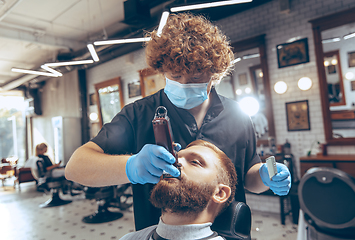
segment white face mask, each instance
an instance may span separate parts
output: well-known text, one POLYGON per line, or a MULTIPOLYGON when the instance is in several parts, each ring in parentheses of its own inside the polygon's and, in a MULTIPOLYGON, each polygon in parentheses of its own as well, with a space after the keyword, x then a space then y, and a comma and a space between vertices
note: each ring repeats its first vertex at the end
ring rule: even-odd
POLYGON ((187 109, 191 109, 201 104, 208 98, 207 89, 208 83, 184 84, 179 83, 175 81, 171 80, 166 77, 166 85, 164 91, 168 97, 171 102, 177 107, 187 109))

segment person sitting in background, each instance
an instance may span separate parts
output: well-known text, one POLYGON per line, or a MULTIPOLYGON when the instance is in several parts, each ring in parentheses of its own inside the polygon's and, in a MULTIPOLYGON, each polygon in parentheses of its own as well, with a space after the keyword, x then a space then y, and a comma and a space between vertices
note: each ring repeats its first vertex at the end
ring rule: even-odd
POLYGON ((37 145, 36 144, 35 152, 36 156, 42 159, 44 164, 44 168, 46 172, 52 170, 52 177, 61 177, 65 175, 65 171, 63 167, 60 166, 61 162, 60 162, 57 164, 53 164, 52 162, 47 155, 45 155, 48 149, 47 145, 45 143, 41 143, 37 145))
POLYGON ((154 187, 151 193, 150 200, 153 205, 162 210, 162 214, 159 223, 136 232, 130 233, 122 237, 121 240, 140 239, 154 240, 163 239, 177 239, 181 240, 196 239, 225 239, 212 231, 210 227, 217 216, 233 201, 236 189, 237 181, 237 175, 234 166, 229 158, 218 148, 214 145, 206 141, 201 140, 197 140, 190 143, 185 149, 178 152, 178 161, 181 167, 181 179, 172 177, 166 174, 162 175, 159 182, 154 187))

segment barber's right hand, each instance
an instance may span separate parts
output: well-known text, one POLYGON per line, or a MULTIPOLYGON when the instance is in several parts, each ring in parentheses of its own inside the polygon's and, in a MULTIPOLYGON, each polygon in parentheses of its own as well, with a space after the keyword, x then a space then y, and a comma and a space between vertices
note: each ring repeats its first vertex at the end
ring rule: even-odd
POLYGON ((126 164, 126 174, 129 180, 133 184, 158 183, 163 172, 163 170, 174 177, 178 177, 180 175, 180 171, 175 167, 171 164, 175 163, 175 157, 163 147, 157 145, 151 144, 147 144, 143 146, 140 152, 136 154, 131 156, 128 160, 126 164))

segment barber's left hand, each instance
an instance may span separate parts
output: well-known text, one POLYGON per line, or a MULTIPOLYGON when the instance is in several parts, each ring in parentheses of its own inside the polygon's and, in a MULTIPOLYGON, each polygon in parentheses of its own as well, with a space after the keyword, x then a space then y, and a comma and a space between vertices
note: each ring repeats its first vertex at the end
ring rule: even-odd
POLYGON ((291 187, 291 178, 290 173, 286 165, 285 165, 281 163, 276 163, 277 169, 277 174, 270 179, 268 173, 267 164, 263 163, 259 169, 259 173, 264 184, 270 188, 274 193, 280 196, 282 196, 287 195, 291 187))

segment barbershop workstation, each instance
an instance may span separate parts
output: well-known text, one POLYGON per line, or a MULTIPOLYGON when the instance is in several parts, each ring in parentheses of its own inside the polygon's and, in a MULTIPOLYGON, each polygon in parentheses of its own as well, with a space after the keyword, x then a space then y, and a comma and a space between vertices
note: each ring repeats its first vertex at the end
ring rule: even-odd
POLYGON ((48 1, 26 0, 0 0, 0 239, 53 240, 61 239, 102 240, 120 239, 125 240, 191 240, 196 239, 235 240, 355 240, 355 1, 295 0, 104 0, 48 1))

